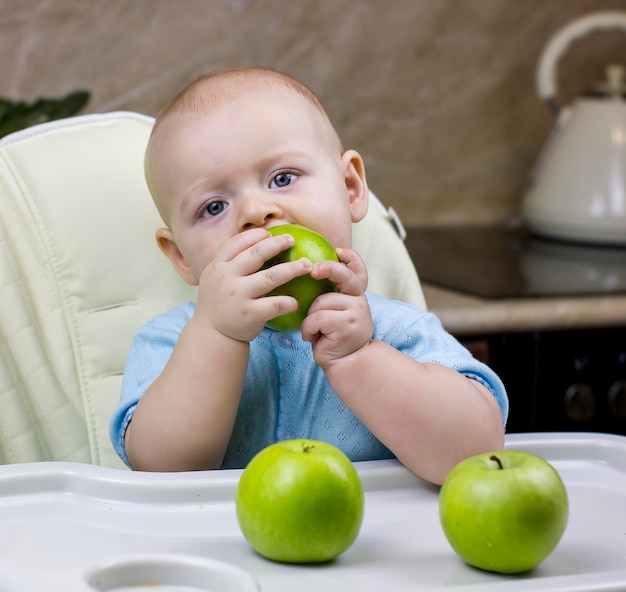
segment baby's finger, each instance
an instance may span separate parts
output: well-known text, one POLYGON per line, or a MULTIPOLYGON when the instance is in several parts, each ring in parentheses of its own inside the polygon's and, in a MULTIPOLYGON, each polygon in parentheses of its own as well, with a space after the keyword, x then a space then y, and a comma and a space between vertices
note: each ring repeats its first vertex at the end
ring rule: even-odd
MULTIPOLYGON (((292 236, 287 234, 272 236, 265 231, 265 235, 260 240, 242 241, 242 244, 247 244, 248 246, 240 251, 233 257, 233 261, 237 266, 237 270, 240 275, 249 275, 254 273, 260 269, 268 260, 289 248, 293 246, 294 240, 292 236)), ((256 230, 243 232, 239 236, 254 232, 256 235, 256 230)))
POLYGON ((298 308, 298 301, 293 297, 282 295, 277 296, 270 296, 257 299, 256 304, 261 317, 264 319, 264 323, 279 316, 293 312, 295 312, 298 308))
POLYGON ((221 247, 216 255, 216 259, 220 259, 224 261, 231 261, 239 255, 270 236, 269 232, 262 228, 257 228, 238 233, 226 241, 221 247))
POLYGON ((295 278, 307 275, 311 272, 313 267, 309 259, 304 258, 295 261, 282 263, 260 270, 246 278, 250 288, 249 297, 256 298, 266 295, 276 288, 285 284, 295 278))
POLYGON ((314 343, 322 340, 326 343, 325 347, 335 351, 336 355, 349 353, 368 340, 372 333, 367 319, 360 321, 352 312, 345 310, 326 310, 307 315, 301 326, 302 340, 314 343))
POLYGON ((347 259, 347 263, 338 263, 330 261, 325 261, 315 265, 311 274, 315 279, 329 279, 335 283, 338 292, 354 296, 358 296, 363 294, 367 287, 367 273, 364 265, 359 257, 352 251, 357 259, 347 259))
POLYGON ((359 275, 363 274, 367 275, 367 271, 365 263, 361 256, 352 249, 338 248, 336 251, 341 262, 343 263, 356 274, 359 275))

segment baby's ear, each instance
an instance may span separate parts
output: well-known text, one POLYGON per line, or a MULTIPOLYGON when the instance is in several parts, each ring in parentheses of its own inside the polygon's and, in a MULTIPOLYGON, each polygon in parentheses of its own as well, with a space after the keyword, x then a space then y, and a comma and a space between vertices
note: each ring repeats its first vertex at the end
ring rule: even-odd
POLYGON ((198 285, 199 280, 189 267, 184 257, 180 251, 169 228, 159 228, 156 232, 156 238, 158 246, 170 261, 181 278, 188 284, 194 286, 198 285))
POLYGON ((345 168, 345 181, 348 192, 352 222, 358 222, 367 214, 369 192, 366 180, 365 169, 363 160, 359 153, 353 150, 347 150, 342 156, 342 162, 345 168))

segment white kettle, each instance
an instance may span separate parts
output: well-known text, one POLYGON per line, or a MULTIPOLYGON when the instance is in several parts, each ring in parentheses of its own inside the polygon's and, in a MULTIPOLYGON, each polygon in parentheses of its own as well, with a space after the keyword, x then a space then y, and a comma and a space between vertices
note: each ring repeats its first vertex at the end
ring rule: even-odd
POLYGON ((607 78, 597 89, 593 96, 578 97, 571 106, 560 107, 557 100, 555 66, 560 57, 573 41, 589 33, 600 29, 619 28, 626 31, 626 12, 598 12, 581 17, 556 32, 545 47, 539 61, 536 76, 537 93, 557 115, 556 125, 535 166, 529 186, 522 203, 522 215, 531 231, 537 234, 577 242, 608 244, 626 244, 626 70, 620 65, 607 66, 607 78))

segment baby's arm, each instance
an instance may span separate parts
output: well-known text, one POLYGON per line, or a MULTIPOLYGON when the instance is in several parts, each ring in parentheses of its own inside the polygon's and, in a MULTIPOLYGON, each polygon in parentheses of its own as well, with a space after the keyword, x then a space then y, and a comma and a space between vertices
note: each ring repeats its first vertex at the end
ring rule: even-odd
POLYGON ((288 297, 263 297, 268 291, 292 278, 310 272, 311 264, 307 261, 298 261, 258 272, 264 262, 289 246, 293 240, 288 234, 272 238, 266 230, 256 229, 239 234, 228 242, 201 275, 195 312, 181 332, 164 370, 148 388, 138 403, 125 435, 126 454, 134 470, 175 471, 219 468, 231 435, 239 404, 249 357, 249 343, 262 329, 268 319, 295 309, 298 303, 288 297))
POLYGON ((384 342, 373 340, 357 351, 326 368, 326 375, 340 398, 363 422, 411 471, 429 481, 440 484, 455 464, 468 456, 502 448, 504 437, 502 417, 496 399, 483 385, 443 365, 431 363, 421 363, 384 342))
POLYGON ((441 483, 454 464, 471 455, 502 448, 504 436, 502 417, 496 398, 483 385, 441 364, 421 363, 385 342, 371 339, 373 332, 371 313, 364 294, 367 279, 364 265, 358 256, 349 250, 338 251, 345 265, 324 264, 313 272, 319 277, 329 277, 338 283, 338 293, 322 296, 316 301, 303 325, 303 337, 312 342, 315 359, 322 368, 336 393, 360 420, 414 473, 434 483, 441 483))
POLYGON ((171 356, 163 371, 150 386, 139 401, 126 431, 125 446, 127 456, 134 469, 149 471, 174 471, 219 468, 234 421, 247 363, 248 344, 228 338, 216 331, 208 330, 197 317, 193 315, 180 334, 171 356))

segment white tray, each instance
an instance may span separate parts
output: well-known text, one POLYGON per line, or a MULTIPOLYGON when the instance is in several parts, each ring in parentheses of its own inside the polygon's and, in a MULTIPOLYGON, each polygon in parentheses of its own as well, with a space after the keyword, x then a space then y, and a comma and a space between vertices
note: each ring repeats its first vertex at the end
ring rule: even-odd
POLYGON ((366 492, 365 519, 359 536, 351 548, 332 563, 316 566, 282 565, 262 559, 248 545, 240 533, 235 516, 234 495, 241 470, 169 474, 136 473, 72 463, 40 463, 0 466, 0 592, 91 592, 95 590, 179 592, 233 592, 259 589, 265 592, 403 591, 457 589, 464 591, 537 591, 626 590, 626 437, 595 434, 528 434, 508 436, 507 447, 540 454, 555 466, 566 484, 570 501, 570 519, 565 533, 555 551, 531 573, 519 576, 495 575, 468 567, 453 552, 444 537, 438 521, 438 488, 419 480, 393 460, 357 464, 366 492))

